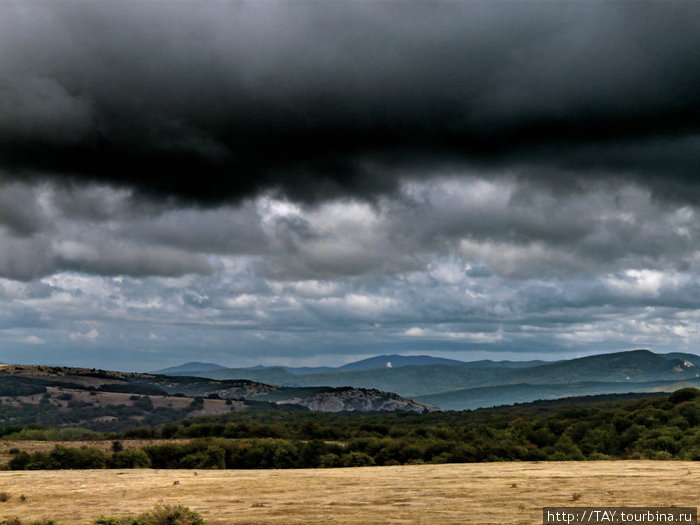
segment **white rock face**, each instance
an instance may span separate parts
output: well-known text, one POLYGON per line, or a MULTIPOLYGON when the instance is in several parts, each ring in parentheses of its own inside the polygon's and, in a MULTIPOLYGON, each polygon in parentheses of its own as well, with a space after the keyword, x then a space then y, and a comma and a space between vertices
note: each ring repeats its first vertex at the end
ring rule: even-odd
POLYGON ((326 391, 322 391, 305 395, 292 391, 287 396, 284 388, 247 381, 238 386, 218 390, 214 392, 224 399, 246 399, 262 401, 269 401, 282 405, 293 404, 307 407, 310 411, 325 412, 356 411, 408 411, 419 412, 436 410, 436 406, 420 403, 400 396, 396 394, 372 389, 345 387, 339 388, 330 388, 326 391), (269 398, 267 394, 274 394, 273 398, 269 398))
POLYGON ((282 404, 292 403, 305 406, 312 411, 323 412, 356 411, 392 411, 396 410, 420 412, 433 409, 434 407, 403 398, 394 394, 382 392, 371 389, 352 389, 342 389, 332 392, 321 392, 307 398, 293 397, 277 403, 282 404))

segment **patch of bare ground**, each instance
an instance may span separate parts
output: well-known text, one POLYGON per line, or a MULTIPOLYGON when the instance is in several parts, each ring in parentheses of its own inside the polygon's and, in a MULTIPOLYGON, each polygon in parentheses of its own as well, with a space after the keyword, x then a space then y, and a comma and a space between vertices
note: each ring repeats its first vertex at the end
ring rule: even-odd
POLYGON ((541 523, 542 506, 700 506, 700 463, 669 461, 605 461, 601 462, 528 462, 289 470, 217 470, 201 471, 167 470, 35 471, 0 472, 0 491, 8 492, 12 498, 0 504, 0 517, 55 518, 66 524, 86 524, 99 515, 137 514, 159 503, 183 504, 198 512, 212 525, 244 524, 407 523, 528 524, 541 523), (19 500, 22 493, 27 501, 19 500))

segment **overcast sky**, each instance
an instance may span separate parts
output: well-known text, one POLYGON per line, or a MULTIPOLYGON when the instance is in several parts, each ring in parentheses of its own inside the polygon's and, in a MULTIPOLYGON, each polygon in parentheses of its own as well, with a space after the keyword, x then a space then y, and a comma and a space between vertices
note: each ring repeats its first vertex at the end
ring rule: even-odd
POLYGON ((238 367, 258 364, 333 365, 380 353, 430 354, 462 359, 554 359, 637 348, 700 352, 700 2, 194 2, 21 0, 0 5, 0 361, 146 370, 197 359, 238 367))

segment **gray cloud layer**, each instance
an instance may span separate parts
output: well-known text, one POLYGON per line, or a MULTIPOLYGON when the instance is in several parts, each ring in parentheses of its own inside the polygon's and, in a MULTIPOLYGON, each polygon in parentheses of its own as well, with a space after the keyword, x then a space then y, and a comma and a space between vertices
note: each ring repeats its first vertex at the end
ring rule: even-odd
POLYGON ((547 188, 535 188, 516 177, 495 180, 462 175, 440 177, 429 182, 405 181, 396 195, 371 202, 343 199, 308 206, 267 195, 232 206, 203 209, 153 206, 128 192, 105 187, 8 185, 6 193, 21 202, 35 202, 36 215, 28 213, 27 223, 42 225, 25 233, 0 226, 0 336, 10 348, 30 345, 38 356, 58 346, 57 357, 109 361, 110 349, 128 349, 120 358, 157 363, 171 355, 187 359, 193 348, 228 364, 253 364, 258 360, 303 362, 384 351, 496 351, 546 353, 628 348, 633 346, 693 350, 698 341, 698 297, 700 293, 697 207, 657 201, 644 186, 600 183, 567 198, 547 188))

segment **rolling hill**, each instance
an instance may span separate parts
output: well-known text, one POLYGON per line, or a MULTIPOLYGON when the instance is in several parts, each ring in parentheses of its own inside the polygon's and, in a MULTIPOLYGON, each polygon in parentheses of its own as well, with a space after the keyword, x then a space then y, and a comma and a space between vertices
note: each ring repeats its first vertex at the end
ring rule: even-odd
POLYGON ((142 425, 157 425, 200 415, 225 414, 234 411, 254 409, 296 411, 332 412, 355 411, 410 411, 421 412, 433 408, 396 395, 372 389, 319 387, 282 387, 245 380, 217 380, 195 377, 141 374, 77 368, 11 365, 3 365, 0 369, 0 427, 36 424, 54 427, 78 426, 82 428, 103 431, 117 431, 142 425))
POLYGON ((432 405, 444 410, 471 410, 488 407, 527 403, 540 400, 548 400, 567 399, 582 396, 588 396, 635 393, 645 394, 656 393, 666 393, 689 387, 700 388, 700 378, 677 381, 658 381, 634 383, 620 382, 588 382, 561 384, 517 384, 470 388, 436 394, 414 397, 416 401, 432 405))

